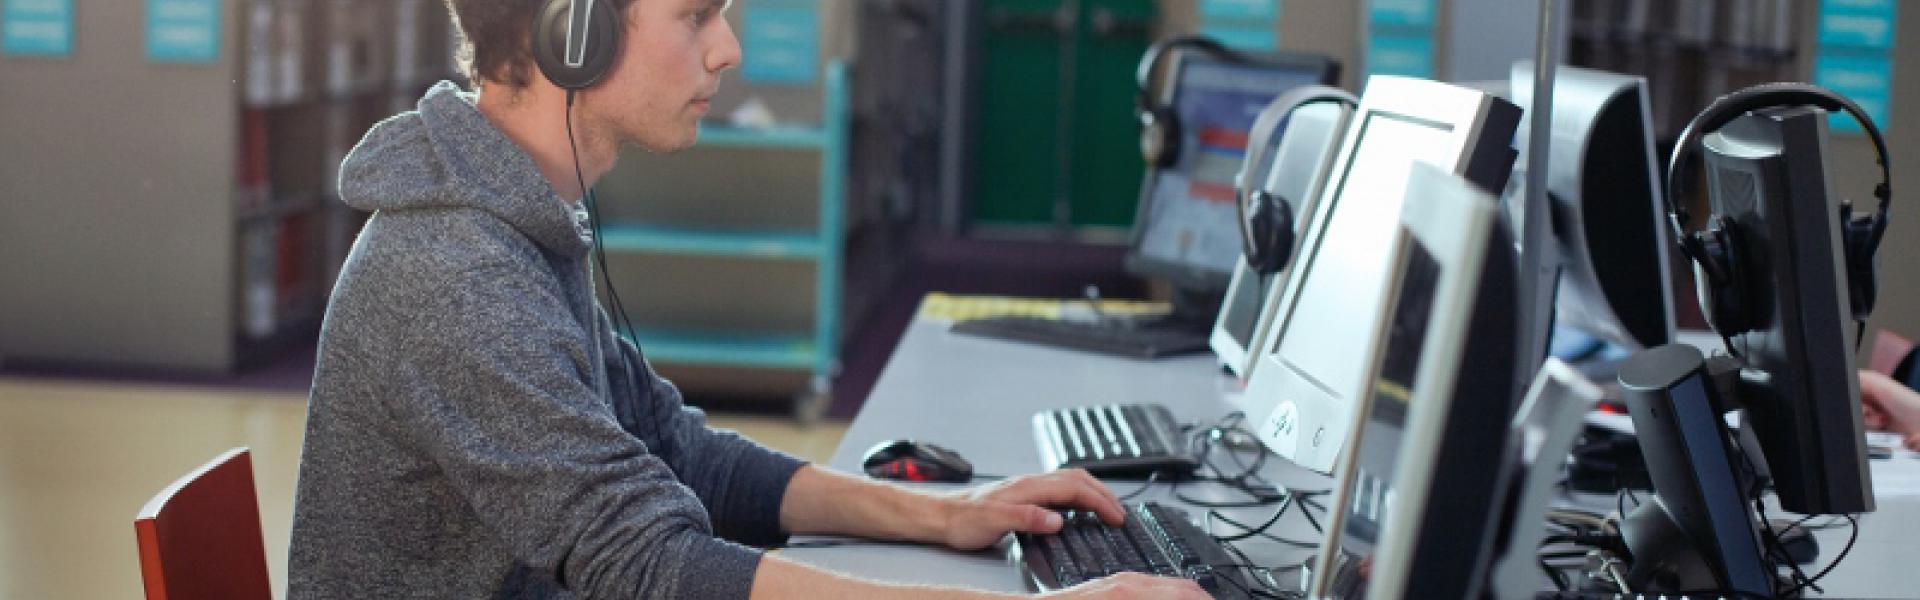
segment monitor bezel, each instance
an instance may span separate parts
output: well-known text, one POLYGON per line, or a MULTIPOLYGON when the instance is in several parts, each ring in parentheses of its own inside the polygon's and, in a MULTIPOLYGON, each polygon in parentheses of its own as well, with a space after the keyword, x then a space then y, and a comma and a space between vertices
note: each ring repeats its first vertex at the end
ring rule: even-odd
MULTIPOLYGON (((1405 204, 1391 251, 1391 269, 1395 275, 1386 307, 1387 319, 1398 304, 1406 260, 1414 243, 1423 248, 1441 266, 1395 466, 1394 496, 1375 547, 1375 566, 1368 590, 1369 597, 1400 597, 1408 584, 1407 569, 1381 569, 1381 565, 1403 565, 1413 552, 1413 536, 1387 537, 1389 531, 1418 529, 1418 523, 1409 521, 1423 515, 1438 457, 1436 450, 1445 436, 1466 343, 1495 222, 1495 200, 1460 177, 1417 162, 1409 176, 1408 199, 1418 194, 1420 201, 1405 204)), ((1348 504, 1352 490, 1358 453, 1351 444, 1340 453, 1334 499, 1315 567, 1314 597, 1326 597, 1348 504)), ((1359 402, 1348 425, 1347 440, 1360 440, 1370 404, 1359 402)), ((1376 328, 1368 379, 1378 378, 1386 334, 1383 328, 1376 328)))
MULTIPOLYGON (((1484 92, 1434 81, 1394 76, 1372 76, 1357 110, 1353 113, 1330 172, 1330 177, 1320 196, 1282 293, 1267 295, 1274 315, 1256 355, 1243 400, 1248 416, 1262 442, 1275 453, 1307 469, 1331 474, 1353 419, 1351 400, 1343 406, 1302 406, 1291 399, 1262 397, 1278 395, 1273 389, 1288 368, 1280 363, 1277 354, 1316 260, 1317 249, 1324 243, 1325 229, 1341 205, 1340 200, 1353 161, 1370 119, 1377 115, 1449 124, 1453 127, 1447 135, 1454 161, 1446 170, 1454 175, 1470 176, 1485 156, 1477 147, 1492 144, 1510 145, 1511 139, 1483 140, 1497 106, 1506 102, 1484 92), (1324 422, 1316 426, 1336 438, 1303 450, 1300 442, 1309 436, 1292 435, 1294 445, 1288 446, 1270 423, 1275 417, 1310 413, 1324 422), (1346 415, 1345 421, 1323 417, 1330 414, 1346 415)), ((1365 382, 1345 382, 1345 398, 1358 398, 1364 391, 1365 382)), ((1357 360, 1372 360, 1379 350, 1377 338, 1357 360)), ((1376 314, 1367 330, 1376 338, 1384 315, 1376 314)), ((1517 125, 1517 111, 1511 116, 1517 125)))

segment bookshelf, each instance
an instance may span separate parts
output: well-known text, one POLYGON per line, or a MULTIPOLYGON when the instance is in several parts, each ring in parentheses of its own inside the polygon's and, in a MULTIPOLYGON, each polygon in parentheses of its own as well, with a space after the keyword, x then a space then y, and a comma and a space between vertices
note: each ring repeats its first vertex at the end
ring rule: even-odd
POLYGON ((451 76, 452 23, 439 0, 154 0, 150 2, 72 3, 71 52, 54 57, 0 53, 0 126, 0 153, 0 257, 0 352, 0 361, 221 373, 272 360, 312 340, 341 259, 365 217, 339 203, 335 184, 339 161, 372 123, 411 103, 433 81, 451 76), (212 51, 204 55, 161 55, 161 20, 184 17, 188 23, 165 23, 170 39, 204 39, 212 51))
POLYGON ((844 290, 843 280, 850 127, 847 65, 836 60, 825 65, 821 87, 821 112, 817 124, 751 128, 704 125, 694 148, 672 157, 630 153, 597 189, 607 219, 602 236, 616 280, 636 322, 629 336, 637 341, 651 361, 665 365, 805 372, 807 388, 794 394, 793 413, 804 421, 818 420, 830 400, 830 383, 837 363, 844 290), (724 179, 719 185, 674 185, 677 179, 724 179), (756 169, 729 169, 724 165, 752 162, 756 169))

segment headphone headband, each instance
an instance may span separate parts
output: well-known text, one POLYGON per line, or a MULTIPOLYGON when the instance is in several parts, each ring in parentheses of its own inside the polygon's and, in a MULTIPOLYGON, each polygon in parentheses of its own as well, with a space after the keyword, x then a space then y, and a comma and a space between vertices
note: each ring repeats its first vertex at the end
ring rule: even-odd
MULTIPOLYGON (((1891 177, 1887 147, 1881 133, 1870 117, 1854 102, 1827 89, 1812 84, 1783 82, 1757 85, 1722 96, 1711 104, 1691 121, 1679 137, 1669 162, 1667 192, 1664 198, 1676 240, 1685 241, 1690 215, 1677 198, 1690 188, 1693 148, 1706 136, 1751 111, 1777 106, 1810 105, 1819 107, 1829 112, 1844 111, 1860 124, 1875 147, 1882 178, 1873 193, 1878 201, 1875 246, 1888 221, 1891 193, 1891 177)), ((1683 243, 1683 250, 1693 252, 1683 243)))
POLYGON ((1242 61, 1241 55, 1209 37, 1188 35, 1174 37, 1159 41, 1150 46, 1136 67, 1137 102, 1139 109, 1144 110, 1154 105, 1150 97, 1150 83, 1154 72, 1167 52, 1180 49, 1195 49, 1232 61, 1242 61))
POLYGON ((1275 151, 1272 136, 1279 132, 1279 127, 1297 110, 1311 104, 1324 103, 1340 103, 1350 107, 1357 106, 1358 100, 1351 94, 1336 87, 1314 84, 1294 88, 1276 98, 1258 114, 1249 133, 1247 152, 1236 182, 1241 207, 1243 211, 1246 198, 1264 183, 1252 180, 1256 175, 1255 170, 1264 167, 1270 171, 1270 162, 1275 151))

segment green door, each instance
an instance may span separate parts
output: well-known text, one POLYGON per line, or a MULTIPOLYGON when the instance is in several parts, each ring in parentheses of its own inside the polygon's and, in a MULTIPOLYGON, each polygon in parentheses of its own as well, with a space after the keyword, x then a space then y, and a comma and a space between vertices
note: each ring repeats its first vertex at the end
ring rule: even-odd
POLYGON ((985 38, 982 49, 980 82, 977 88, 980 126, 974 147, 976 224, 1071 227, 1131 225, 1144 163, 1138 153, 1133 71, 1147 45, 1155 10, 1153 0, 988 0, 985 4, 985 38))

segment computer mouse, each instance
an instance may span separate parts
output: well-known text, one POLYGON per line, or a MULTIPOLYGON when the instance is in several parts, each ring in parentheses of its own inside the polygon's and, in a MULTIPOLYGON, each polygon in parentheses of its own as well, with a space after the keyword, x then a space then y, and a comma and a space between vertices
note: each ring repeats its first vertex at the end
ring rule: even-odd
POLYGON ((908 481, 935 481, 964 483, 972 480, 973 468, 971 464, 954 451, 932 444, 906 439, 898 439, 880 443, 867 452, 863 460, 863 468, 870 477, 908 481))

